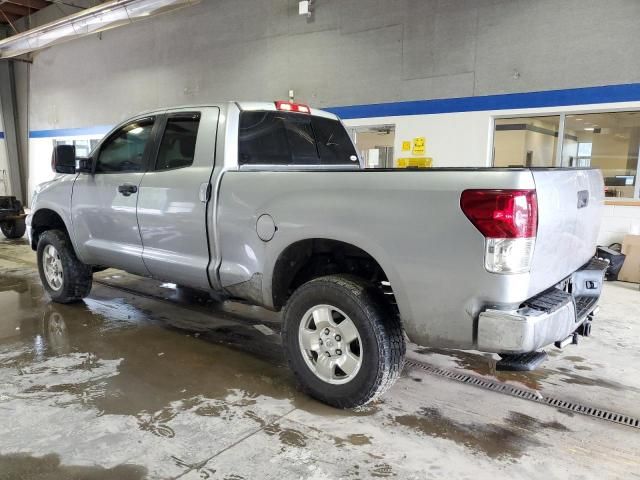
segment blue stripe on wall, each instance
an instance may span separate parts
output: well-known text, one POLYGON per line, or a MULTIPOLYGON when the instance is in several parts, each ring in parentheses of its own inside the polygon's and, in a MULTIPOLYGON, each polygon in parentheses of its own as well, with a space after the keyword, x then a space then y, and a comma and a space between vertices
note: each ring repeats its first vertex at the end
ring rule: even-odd
MULTIPOLYGON (((324 108, 344 119, 448 113, 495 110, 520 109, 623 102, 632 101, 640 101, 640 83, 544 91, 455 98, 397 102, 324 108)), ((87 135, 102 135, 111 130, 111 126, 95 126, 95 127, 29 131, 29 138, 44 138, 87 135)), ((0 138, 4 138, 1 131, 0 138)))
POLYGON ((4 132, 1 132, 0 130, 0 140, 3 139, 4 139, 4 132))
POLYGON ((431 114, 494 110, 533 108, 623 102, 640 100, 640 83, 545 91, 455 98, 400 102, 325 108, 329 111, 345 119, 431 114))
POLYGON ((62 137, 69 136, 69 137, 85 135, 103 135, 109 132, 114 127, 102 125, 100 126, 96 126, 84 128, 52 129, 54 130, 40 130, 30 131, 29 136, 31 138, 41 138, 62 137))

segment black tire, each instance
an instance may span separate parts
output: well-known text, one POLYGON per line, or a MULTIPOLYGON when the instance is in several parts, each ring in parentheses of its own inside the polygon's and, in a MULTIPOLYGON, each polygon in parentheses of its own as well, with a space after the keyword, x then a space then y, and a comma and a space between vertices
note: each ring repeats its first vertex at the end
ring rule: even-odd
POLYGON ((17 239, 21 238, 25 235, 26 229, 26 223, 24 218, 21 219, 3 222, 0 226, 0 228, 4 236, 9 239, 17 239))
POLYGON ((38 241, 37 256, 39 274, 44 288, 54 302, 65 304, 79 301, 88 296, 92 287, 92 267, 82 263, 77 257, 70 240, 65 232, 57 230, 48 230, 41 234, 38 241), (44 251, 49 245, 53 246, 59 256, 62 275, 62 281, 60 287, 56 288, 50 284, 45 273, 43 262, 44 251))
POLYGON ((297 289, 290 298, 284 310, 283 341, 289 365, 301 389, 316 399, 338 408, 354 408, 373 401, 391 387, 400 375, 403 367, 406 348, 403 331, 397 314, 389 306, 380 291, 371 284, 359 278, 345 275, 332 275, 311 280, 297 289), (347 383, 333 384, 318 377, 307 363, 305 354, 313 364, 313 359, 306 354, 300 346, 299 335, 300 324, 305 318, 305 314, 316 305, 329 305, 342 311, 355 325, 362 341, 361 350, 361 367, 347 383))

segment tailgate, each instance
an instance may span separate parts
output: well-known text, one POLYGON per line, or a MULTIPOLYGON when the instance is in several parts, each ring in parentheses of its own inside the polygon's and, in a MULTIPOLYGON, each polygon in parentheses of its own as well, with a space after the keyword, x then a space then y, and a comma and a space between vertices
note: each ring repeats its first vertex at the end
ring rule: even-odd
POLYGON ((536 186, 538 205, 538 230, 530 276, 529 295, 534 295, 562 280, 589 261, 595 252, 600 225, 604 195, 604 185, 600 170, 592 169, 531 169, 536 186))

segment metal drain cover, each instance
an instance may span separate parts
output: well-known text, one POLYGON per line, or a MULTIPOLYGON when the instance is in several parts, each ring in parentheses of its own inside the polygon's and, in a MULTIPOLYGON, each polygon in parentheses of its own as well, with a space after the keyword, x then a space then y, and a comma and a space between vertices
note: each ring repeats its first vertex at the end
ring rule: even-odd
POLYGON ((544 396, 536 391, 516 387, 512 385, 487 379, 477 376, 437 367, 412 360, 407 360, 405 365, 418 368, 431 374, 496 392, 551 406, 560 409, 604 420, 633 428, 640 429, 640 419, 626 415, 550 396, 544 396))

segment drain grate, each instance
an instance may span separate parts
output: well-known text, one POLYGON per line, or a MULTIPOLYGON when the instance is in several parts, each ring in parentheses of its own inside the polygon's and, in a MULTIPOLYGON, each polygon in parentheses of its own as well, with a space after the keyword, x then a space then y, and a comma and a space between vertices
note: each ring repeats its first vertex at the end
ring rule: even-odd
POLYGON ((496 381, 490 380, 480 377, 442 368, 411 360, 407 360, 406 365, 418 368, 432 374, 492 391, 505 394, 568 411, 604 420, 634 428, 640 429, 640 419, 626 415, 582 404, 549 396, 543 396, 538 392, 525 389, 496 381))

